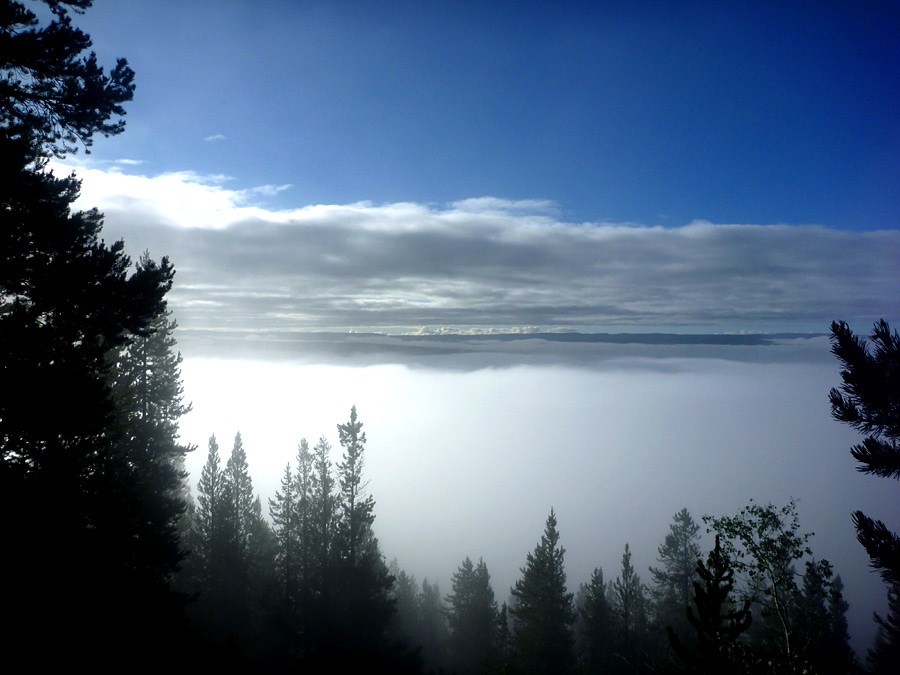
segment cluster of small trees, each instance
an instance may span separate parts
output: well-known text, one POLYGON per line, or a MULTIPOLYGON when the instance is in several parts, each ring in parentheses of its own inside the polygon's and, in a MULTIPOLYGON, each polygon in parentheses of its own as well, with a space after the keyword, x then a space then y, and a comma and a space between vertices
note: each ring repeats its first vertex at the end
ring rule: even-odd
POLYGON ((512 648, 505 652, 508 665, 522 672, 557 673, 583 672, 590 673, 693 672, 716 673, 848 673, 856 668, 848 637, 840 577, 834 577, 828 563, 805 559, 805 572, 799 575, 794 563, 812 555, 805 543, 810 535, 797 535, 797 518, 793 503, 781 508, 751 504, 734 517, 704 518, 716 535, 716 546, 705 563, 700 560, 699 527, 685 509, 676 514, 664 543, 658 549, 660 567, 651 567, 652 587, 644 585, 632 564, 630 547, 626 544, 619 577, 608 583, 599 567, 575 595, 568 593, 555 513, 551 510, 543 535, 512 590, 511 619, 512 648))
POLYGON ((323 436, 312 449, 304 438, 299 445, 295 467, 287 466, 279 489, 268 505, 272 525, 265 519, 259 497, 255 496, 241 436, 237 433, 230 456, 223 470, 216 436, 210 438, 207 460, 198 485, 197 503, 190 512, 186 540, 190 551, 180 583, 199 597, 191 612, 205 649, 228 659, 246 659, 255 664, 284 667, 301 662, 306 666, 345 664, 389 665, 394 669, 415 669, 416 659, 391 633, 395 609, 393 583, 373 532, 374 498, 366 492, 363 470, 366 436, 353 406, 349 421, 337 426, 343 459, 332 465, 330 443, 323 436))

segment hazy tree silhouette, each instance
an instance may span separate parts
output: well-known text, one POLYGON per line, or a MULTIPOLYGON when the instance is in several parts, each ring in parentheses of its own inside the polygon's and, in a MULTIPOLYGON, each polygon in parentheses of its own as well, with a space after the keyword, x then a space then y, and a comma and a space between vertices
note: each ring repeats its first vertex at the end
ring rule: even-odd
POLYGON ((305 625, 310 608, 313 591, 311 574, 312 512, 312 455, 305 437, 298 446, 296 474, 287 466, 275 498, 269 500, 269 510, 275 533, 275 561, 279 587, 278 616, 286 650, 292 658, 299 658, 304 654, 307 629, 305 625))
POLYGON ((622 558, 622 567, 620 575, 611 585, 611 601, 614 624, 615 646, 617 662, 614 672, 640 672, 646 659, 646 652, 648 629, 647 607, 648 603, 645 587, 631 562, 630 546, 626 543, 622 558))
POLYGON ((192 559, 191 570, 196 567, 194 583, 210 588, 223 576, 225 529, 225 486, 218 443, 214 434, 209 439, 207 459, 202 469, 200 480, 197 487, 197 503, 194 509, 190 544, 192 559))
POLYGON ((413 636, 413 645, 421 645, 421 655, 424 667, 429 672, 438 672, 446 666, 448 654, 448 643, 449 635, 447 617, 439 586, 436 582, 431 584, 426 577, 422 583, 417 599, 418 621, 413 636))
POLYGON ((191 562, 192 580, 200 596, 192 612, 207 647, 226 661, 241 658, 260 659, 259 652, 270 647, 261 643, 261 636, 266 627, 264 616, 265 594, 273 583, 274 547, 273 534, 262 516, 260 500, 254 493, 242 437, 238 431, 227 464, 222 468, 215 436, 210 438, 207 461, 201 473, 193 533, 194 558, 191 562))
POLYGON ((337 425, 343 456, 337 467, 336 520, 330 590, 328 650, 355 659, 369 658, 383 652, 388 641, 388 632, 395 608, 390 592, 393 583, 372 528, 374 520, 374 498, 367 493, 363 473, 366 436, 353 405, 348 422, 337 425))
POLYGON ((807 561, 793 624, 797 637, 795 645, 799 658, 808 663, 815 673, 836 675, 851 672, 855 666, 855 658, 849 643, 849 633, 845 614, 848 606, 842 595, 843 584, 839 576, 835 577, 830 564, 807 561))
POLYGON ((559 537, 555 512, 551 508, 541 540, 532 553, 528 553, 526 565, 521 568, 522 575, 511 590, 515 603, 509 610, 514 620, 514 631, 513 642, 517 662, 523 671, 533 673, 567 673, 573 671, 574 661, 572 627, 574 620, 573 594, 567 591, 564 563, 565 549, 559 545, 559 537))
POLYGON ((649 568, 653 582, 651 589, 651 596, 654 601, 654 623, 663 630, 669 626, 685 640, 689 629, 685 611, 689 604, 693 595, 693 583, 697 577, 697 562, 700 558, 699 533, 700 528, 686 508, 676 513, 663 543, 658 549, 658 561, 661 566, 649 568))
POLYGON ((467 556, 452 577, 452 587, 447 599, 447 614, 450 632, 449 643, 451 662, 458 672, 477 672, 499 659, 498 636, 499 611, 490 582, 490 577, 486 564, 480 559, 476 566, 467 556))
POLYGON ((587 673, 598 673, 613 672, 616 665, 614 652, 615 648, 615 627, 612 606, 610 602, 608 585, 604 582, 603 569, 595 568, 588 583, 582 585, 576 598, 577 616, 576 625, 577 629, 576 642, 578 649, 580 670, 587 673))
POLYGON ((739 675, 750 671, 753 659, 749 658, 738 638, 751 626, 750 599, 745 599, 739 608, 732 596, 735 589, 734 573, 726 556, 720 546, 720 538, 717 534, 715 546, 705 563, 701 560, 697 561, 696 569, 699 580, 692 582, 694 607, 687 607, 686 617, 694 632, 694 638, 687 644, 669 627, 667 631, 672 648, 687 672, 708 675, 718 675, 724 673, 739 675))
MULTIPOLYGON (((115 364, 166 318, 165 298, 175 272, 165 257, 158 265, 146 259, 132 272, 121 241, 108 246, 100 237, 102 218, 98 211, 72 212, 80 188, 75 177, 59 178, 45 170, 47 158, 90 146, 94 134, 115 135, 124 129, 122 105, 133 97, 133 74, 123 59, 107 74, 93 55, 83 56, 91 39, 73 25, 68 11, 87 9, 90 1, 47 2, 41 17, 16 1, 0 3, 0 90, 0 315, 0 376, 5 384, 0 393, 0 489, 5 513, 17 513, 8 523, 0 572, 8 584, 3 607, 14 622, 4 633, 10 649, 44 661, 63 660, 68 664, 113 662, 123 654, 143 653, 161 659, 182 605, 168 584, 179 560, 176 523, 183 507, 176 495, 180 447, 172 444, 171 427, 181 401, 172 401, 167 422, 131 405, 132 382, 119 381, 117 397, 115 364), (54 636, 54 648, 46 648, 50 625, 67 627, 54 636)), ((155 401, 157 413, 168 403, 144 389, 145 402, 155 401)))

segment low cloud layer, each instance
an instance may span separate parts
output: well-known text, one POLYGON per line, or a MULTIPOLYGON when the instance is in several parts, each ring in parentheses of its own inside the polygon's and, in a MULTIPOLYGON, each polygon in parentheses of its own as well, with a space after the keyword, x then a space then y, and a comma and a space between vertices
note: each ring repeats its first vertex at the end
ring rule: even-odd
POLYGON ((323 205, 276 211, 261 207, 257 201, 289 186, 265 186, 248 190, 229 189, 227 177, 183 173, 146 177, 82 167, 83 191, 81 206, 98 208, 106 214, 105 237, 123 238, 133 255, 147 248, 154 257, 170 255, 179 273, 170 301, 181 325, 186 329, 224 331, 368 330, 392 332, 452 329, 630 330, 825 330, 833 319, 846 319, 864 331, 879 316, 894 320, 900 313, 900 231, 853 232, 816 226, 715 224, 699 221, 673 228, 601 223, 570 223, 561 218, 555 205, 541 200, 468 199, 444 207, 411 203, 323 205))

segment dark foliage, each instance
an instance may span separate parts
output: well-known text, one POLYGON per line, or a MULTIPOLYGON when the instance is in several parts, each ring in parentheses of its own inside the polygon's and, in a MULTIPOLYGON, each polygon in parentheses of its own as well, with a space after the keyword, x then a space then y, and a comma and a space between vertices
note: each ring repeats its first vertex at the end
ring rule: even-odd
MULTIPOLYGON (((132 98, 133 74, 122 59, 108 76, 92 56, 81 56, 91 40, 72 25, 69 10, 84 11, 91 2, 46 2, 52 19, 43 25, 21 2, 0 2, 0 260, 0 446, 0 499, 8 520, 1 573, 7 584, 3 607, 9 621, 4 637, 13 650, 47 663, 96 664, 147 651, 150 644, 171 646, 183 599, 170 591, 168 582, 180 559, 177 525, 183 506, 178 496, 181 447, 175 443, 172 428, 183 408, 177 394, 156 389, 173 363, 157 360, 140 383, 124 375, 145 338, 167 335, 165 298, 175 272, 165 257, 159 265, 145 258, 133 273, 121 241, 108 245, 100 238, 103 217, 96 211, 72 212, 80 183, 73 177, 59 178, 43 170, 48 157, 90 145, 93 134, 115 135, 123 130, 122 104, 132 98), (52 630, 55 640, 50 650, 44 642, 52 630)), ((145 344, 168 350, 165 340, 145 344)))
POLYGON ((467 556, 452 577, 452 591, 447 597, 451 661, 458 672, 478 672, 499 662, 499 611, 490 582, 490 576, 486 565, 482 559, 475 565, 467 556))
POLYGON ((897 664, 900 664, 900 588, 895 586, 888 590, 888 612, 885 618, 875 613, 874 618, 879 627, 875 642, 868 655, 868 664, 874 673, 881 675, 886 675, 896 672, 897 664))
POLYGON ((750 627, 752 619, 749 609, 750 599, 744 600, 742 607, 736 607, 731 596, 734 589, 734 573, 727 557, 721 549, 717 534, 715 548, 710 553, 706 562, 698 561, 696 569, 700 581, 694 581, 694 607, 688 607, 686 617, 696 636, 693 646, 688 649, 670 627, 667 630, 672 650, 682 662, 686 671, 711 675, 746 672, 746 659, 737 638, 750 627))
POLYGON ((654 603, 654 622, 662 631, 671 626, 683 639, 687 639, 688 628, 685 611, 691 600, 693 589, 693 582, 697 579, 696 564, 700 557, 699 534, 700 527, 695 522, 686 507, 673 516, 673 521, 663 543, 658 549, 658 560, 661 566, 649 568, 654 583, 650 593, 654 603))
POLYGON ((576 599, 577 613, 576 628, 577 626, 576 643, 578 648, 579 664, 581 670, 588 673, 601 672, 613 672, 619 664, 615 654, 615 626, 612 606, 609 599, 602 569, 595 567, 588 584, 582 586, 576 599))
POLYGON ((37 16, 22 3, 5 0, 0 7, 0 60, 4 77, 0 77, 0 115, 3 121, 3 135, 11 139, 27 139, 41 148, 40 154, 62 155, 76 150, 78 143, 89 148, 96 132, 108 137, 124 131, 124 103, 133 99, 134 73, 122 58, 108 75, 98 63, 95 53, 84 54, 91 46, 90 37, 73 25, 69 10, 81 13, 92 5, 92 0, 43 0, 52 12, 53 20, 42 27, 37 16))
POLYGON ((535 673, 570 673, 574 666, 573 638, 571 629, 574 619, 573 594, 567 591, 564 563, 565 549, 560 546, 555 512, 551 509, 541 541, 532 553, 527 554, 527 564, 521 569, 522 575, 511 591, 516 604, 509 610, 514 620, 514 648, 517 662, 524 672, 535 673))
MULTIPOLYGON (((834 419, 852 426, 866 437, 851 449, 851 454, 860 464, 859 471, 882 477, 900 479, 900 341, 900 336, 882 319, 874 325, 869 341, 854 335, 845 322, 832 322, 832 352, 843 365, 841 390, 832 389, 829 395, 834 419)), ((883 654, 895 654, 900 647, 900 632, 897 620, 897 594, 900 587, 900 538, 881 521, 874 519, 857 510, 852 516, 858 539, 868 554, 871 566, 880 572, 889 590, 890 611, 887 620, 875 614, 879 627, 878 642, 872 653, 878 655, 875 662, 882 663, 883 654)))
POLYGON ((622 567, 620 575, 610 586, 610 596, 614 625, 614 653, 616 658, 613 672, 622 673, 631 673, 642 672, 648 660, 648 601, 645 587, 631 562, 630 546, 626 543, 622 558, 622 567))

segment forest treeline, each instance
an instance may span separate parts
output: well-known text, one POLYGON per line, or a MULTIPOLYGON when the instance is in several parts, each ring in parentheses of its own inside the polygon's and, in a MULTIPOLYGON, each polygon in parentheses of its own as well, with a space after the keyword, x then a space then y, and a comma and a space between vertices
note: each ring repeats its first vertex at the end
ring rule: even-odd
MULTIPOLYGON (((73 209, 81 185, 74 176, 58 177, 47 169, 50 159, 90 148, 94 135, 114 136, 124 131, 124 105, 134 97, 134 74, 122 58, 107 72, 90 50, 91 39, 72 22, 92 0, 0 0, 0 439, 0 506, 5 514, 1 563, 4 656, 15 669, 121 671, 128 669, 251 672, 321 671, 557 673, 844 673, 859 670, 848 644, 841 579, 826 561, 814 557, 793 506, 750 503, 737 514, 700 519, 717 537, 713 551, 699 550, 699 525, 687 511, 677 513, 644 584, 625 545, 619 571, 596 571, 573 592, 568 590, 564 550, 554 510, 505 601, 497 601, 485 560, 463 559, 446 592, 387 563, 374 532, 374 496, 368 491, 364 470, 366 436, 355 409, 337 428, 338 451, 324 437, 311 446, 303 440, 274 498, 264 505, 254 491, 242 438, 237 435, 226 460, 212 436, 198 485, 190 486, 177 424, 190 409, 183 397, 174 321, 165 302, 176 272, 169 259, 142 255, 133 265, 121 242, 104 242, 101 213, 73 209)), ((900 337, 881 321, 867 343, 842 324, 832 325, 834 353, 844 366, 842 388, 831 392, 832 414, 866 436, 852 451, 864 472, 898 478, 900 337)), ((880 519, 857 512, 854 517, 860 541, 888 587, 889 609, 865 663, 872 672, 893 673, 900 657, 900 542, 880 519)))
POLYGON ((312 448, 303 438, 266 513, 253 489, 242 439, 239 432, 224 466, 216 437, 209 438, 208 454, 184 528, 188 554, 177 581, 198 599, 187 610, 211 658, 253 664, 254 669, 323 668, 347 663, 407 672, 510 673, 649 673, 653 672, 764 673, 862 673, 850 648, 842 581, 827 561, 814 558, 792 502, 782 507, 751 502, 736 515, 701 519, 716 536, 716 547, 705 555, 701 548, 701 526, 685 508, 675 515, 645 584, 632 563, 628 543, 615 577, 599 569, 570 593, 556 515, 552 508, 539 541, 527 556, 506 602, 497 600, 486 561, 469 557, 459 563, 447 594, 425 578, 420 585, 394 561, 387 566, 373 531, 374 503, 363 476, 365 436, 354 406, 348 422, 337 425, 341 457, 333 462, 331 444, 323 436, 312 448))

